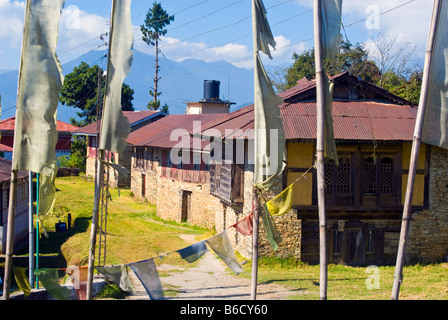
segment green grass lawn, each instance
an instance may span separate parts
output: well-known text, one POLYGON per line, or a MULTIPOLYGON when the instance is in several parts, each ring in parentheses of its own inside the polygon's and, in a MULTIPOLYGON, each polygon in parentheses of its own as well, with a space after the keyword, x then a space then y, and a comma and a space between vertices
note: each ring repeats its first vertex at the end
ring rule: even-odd
MULTIPOLYGON (((155 206, 136 199, 129 190, 121 190, 119 197, 117 189, 111 189, 112 200, 108 207, 107 234, 107 252, 106 265, 135 262, 156 257, 163 254, 172 252, 190 245, 180 238, 179 234, 195 234, 198 241, 212 236, 214 231, 162 220, 155 215, 155 206)), ((44 224, 50 238, 41 237, 41 252, 45 254, 58 254, 61 258, 58 266, 48 267, 63 267, 67 265, 87 266, 94 187, 93 182, 77 177, 56 179, 57 194, 54 214, 44 218, 44 224), (72 214, 72 227, 68 232, 54 233, 54 224, 60 220, 66 223, 68 213, 72 214)), ((394 267, 379 267, 377 276, 378 289, 367 287, 366 281, 375 274, 367 273, 366 267, 353 267, 338 265, 328 265, 328 300, 337 300, 373 299, 390 300, 393 279, 394 267)), ((283 285, 292 290, 294 294, 291 299, 319 300, 319 266, 312 266, 293 259, 261 258, 259 264, 259 283, 273 283, 283 285)), ((399 299, 448 299, 448 263, 407 266, 404 269, 404 277, 399 299)), ((169 255, 164 262, 189 265, 181 259, 169 258, 176 255, 169 255)), ((250 277, 252 264, 248 263, 243 266, 250 277)))
MULTIPOLYGON (((164 221, 156 217, 155 206, 141 201, 133 197, 130 190, 120 190, 120 196, 117 189, 110 189, 112 199, 108 204, 107 229, 107 244, 106 265, 135 262, 156 257, 163 254, 170 253, 189 245, 178 236, 182 234, 194 234, 199 236, 210 231, 205 229, 177 223, 164 221)), ((49 238, 41 237, 41 253, 46 254, 59 254, 61 258, 59 267, 70 265, 85 266, 88 262, 88 254, 90 239, 90 228, 93 209, 94 183, 78 177, 58 178, 56 182, 57 193, 54 214, 43 218, 45 228, 49 234, 49 238), (69 212, 72 217, 72 228, 66 232, 55 233, 55 224, 60 220, 66 223, 69 212)), ((99 242, 99 234, 96 241, 99 242)))

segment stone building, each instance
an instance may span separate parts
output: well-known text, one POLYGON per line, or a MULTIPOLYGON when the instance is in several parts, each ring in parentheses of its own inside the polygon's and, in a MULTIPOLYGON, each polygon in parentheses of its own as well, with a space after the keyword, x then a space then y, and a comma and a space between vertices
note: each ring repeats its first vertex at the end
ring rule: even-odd
MULTIPOLYGON (((95 176, 96 168, 97 144, 97 135, 99 135, 101 121, 90 124, 84 127, 79 128, 73 132, 73 134, 86 136, 87 140, 87 150, 86 171, 86 175, 93 177, 95 176)), ((160 111, 146 110, 144 111, 123 111, 123 115, 127 118, 130 125, 131 132, 136 130, 162 118, 167 115, 160 111)), ((130 171, 131 171, 131 162, 132 146, 128 146, 120 155, 108 152, 106 152, 106 157, 121 165, 130 171)), ((126 187, 130 187, 130 176, 115 175, 115 173, 110 176, 110 186, 126 187)))
MULTIPOLYGON (((334 83, 333 122, 339 161, 339 165, 327 160, 325 166, 328 254, 329 262, 353 265, 377 265, 394 264, 397 250, 417 107, 409 102, 357 77, 343 73, 330 78, 334 83)), ((166 155, 173 145, 158 144, 159 151, 155 151, 156 143, 141 143, 140 147, 151 147, 137 155, 135 146, 135 167, 139 161, 147 161, 138 173, 133 169, 133 189, 136 195, 142 195, 143 170, 146 184, 151 174, 151 183, 144 186, 146 198, 157 206, 158 215, 179 221, 185 219, 193 224, 215 227, 218 232, 225 229, 252 213, 253 145, 253 105, 228 114, 222 114, 202 125, 200 133, 192 124, 189 128, 190 138, 202 136, 204 144, 200 149, 204 154, 209 153, 210 166, 200 164, 208 178, 200 183, 191 179, 187 167, 174 168, 166 155), (211 147, 211 140, 222 143, 222 161, 216 161, 216 146, 211 147), (163 145, 168 147, 163 155, 163 145)), ((265 201, 273 197, 294 182, 295 191, 292 209, 283 216, 273 218, 283 240, 278 250, 274 252, 262 231, 260 237, 260 254, 268 256, 294 257, 310 263, 319 263, 319 243, 316 172, 314 168, 316 131, 316 81, 303 78, 296 86, 279 94, 285 101, 280 107, 286 139, 287 165, 281 177, 276 180, 270 193, 265 195, 265 201)), ((415 189, 412 203, 413 217, 407 249, 406 262, 431 262, 443 260, 448 254, 448 215, 445 195, 448 177, 445 162, 448 151, 422 144, 418 161, 415 189)), ((251 237, 242 235, 231 228, 229 232, 236 248, 243 256, 251 257, 251 237)))

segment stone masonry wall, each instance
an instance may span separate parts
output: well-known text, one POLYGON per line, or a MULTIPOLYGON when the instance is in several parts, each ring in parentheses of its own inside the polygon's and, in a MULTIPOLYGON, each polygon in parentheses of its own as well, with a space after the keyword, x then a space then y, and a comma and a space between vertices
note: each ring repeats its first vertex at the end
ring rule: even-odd
POLYGON ((448 167, 447 163, 448 155, 448 150, 443 149, 436 147, 431 147, 430 163, 429 170, 429 210, 425 210, 412 213, 412 219, 410 223, 409 235, 409 239, 406 252, 406 262, 411 263, 419 262, 423 263, 438 262, 442 261, 448 257, 448 167))

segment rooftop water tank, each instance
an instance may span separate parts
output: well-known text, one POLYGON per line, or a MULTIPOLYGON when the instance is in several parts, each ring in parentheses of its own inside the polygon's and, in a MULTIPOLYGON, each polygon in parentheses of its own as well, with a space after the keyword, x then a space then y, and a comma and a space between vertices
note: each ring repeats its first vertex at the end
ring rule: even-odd
POLYGON ((213 100, 219 100, 219 93, 220 81, 212 80, 205 80, 204 83, 204 100, 208 101, 213 100))

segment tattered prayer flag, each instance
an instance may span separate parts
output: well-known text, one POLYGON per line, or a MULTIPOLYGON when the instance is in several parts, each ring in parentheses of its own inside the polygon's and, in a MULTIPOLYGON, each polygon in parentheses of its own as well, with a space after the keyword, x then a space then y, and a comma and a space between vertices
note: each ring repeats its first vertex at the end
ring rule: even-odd
POLYGON ((289 211, 291 209, 294 196, 294 184, 292 184, 284 190, 278 195, 274 198, 270 200, 266 203, 267 208, 271 215, 275 216, 279 216, 283 215, 289 211))
POLYGON ((129 266, 134 272, 137 276, 141 282, 152 301, 153 300, 164 300, 164 295, 162 287, 156 266, 153 259, 143 261, 129 264, 129 266))
POLYGON ((128 292, 133 292, 134 290, 132 283, 129 278, 129 273, 127 265, 117 265, 115 266, 108 266, 102 267, 96 266, 95 269, 106 277, 110 281, 111 281, 120 287, 123 291, 128 292))
POLYGON ((272 59, 271 53, 269 47, 270 44, 275 49, 276 44, 268 21, 266 15, 267 12, 264 5, 262 0, 253 0, 253 4, 254 8, 253 12, 254 16, 253 21, 253 30, 257 30, 254 33, 256 48, 254 49, 257 51, 261 51, 267 55, 272 59))
POLYGON ((14 140, 13 164, 12 170, 27 170, 39 173, 45 177, 41 185, 45 191, 40 198, 39 213, 44 215, 51 211, 54 197, 54 178, 56 174, 56 158, 55 149, 58 138, 56 127, 56 112, 58 104, 59 93, 63 82, 62 68, 56 55, 56 48, 60 15, 64 0, 28 0, 26 6, 22 51, 19 78, 14 140))
POLYGON ((328 159, 333 159, 338 166, 339 160, 337 153, 336 144, 334 134, 333 122, 332 113, 332 102, 334 83, 329 80, 326 74, 324 74, 324 110, 325 114, 324 135, 325 138, 324 143, 324 156, 328 159))
POLYGON ((13 266, 13 271, 16 282, 18 286, 23 292, 25 297, 29 296, 31 292, 31 288, 26 274, 27 268, 25 268, 13 266))
POLYGON ((244 270, 237 260, 234 252, 233 247, 230 241, 226 229, 224 231, 204 241, 211 247, 211 248, 227 265, 235 274, 239 274, 244 270))
POLYGON ((421 141, 425 143, 443 148, 448 150, 448 36, 448 1, 442 1, 435 35, 432 61, 429 74, 428 89, 426 104, 426 109, 421 141))
POLYGON ((254 103, 255 139, 254 184, 260 188, 268 191, 271 187, 275 179, 280 176, 285 166, 286 158, 285 139, 282 120, 281 118, 279 105, 283 104, 283 99, 277 96, 272 88, 272 84, 265 71, 258 53, 255 53, 256 58, 255 73, 255 88, 254 103))
POLYGON ((235 228, 237 231, 244 235, 252 235, 253 231, 253 216, 251 213, 250 215, 246 217, 240 221, 233 225, 231 227, 235 228))
MULTIPOLYGON (((338 45, 338 38, 340 34, 342 9, 342 0, 326 0, 321 2, 321 17, 320 17, 322 33, 321 43, 323 58, 329 59, 332 64, 335 62, 338 45)), ((326 158, 334 160, 337 165, 339 162, 337 154, 333 126, 332 109, 333 85, 324 72, 324 89, 325 125, 324 155, 326 158)))
POLYGON ((341 23, 342 7, 342 0, 322 0, 321 4, 322 42, 322 50, 324 58, 328 58, 333 63, 336 57, 337 49, 338 38, 340 34, 341 23))
POLYGON ((254 185, 267 191, 270 189, 276 177, 280 175, 284 168, 286 159, 285 139, 279 105, 283 104, 283 99, 277 96, 272 88, 272 84, 264 68, 259 55, 258 49, 270 56, 270 52, 267 44, 276 45, 266 17, 266 11, 261 0, 253 0, 252 5, 254 48, 254 122, 255 133, 254 185))
POLYGON ((278 250, 278 244, 282 242, 282 240, 281 236, 276 227, 272 217, 268 210, 266 205, 264 205, 261 214, 262 222, 263 226, 266 236, 274 251, 278 250))
POLYGON ((59 270, 55 268, 49 269, 44 268, 42 269, 34 269, 34 273, 47 291, 49 293, 54 297, 59 300, 69 300, 70 298, 71 290, 64 286, 60 285, 59 280, 59 270))
POLYGON ((99 148, 102 150, 108 150, 113 152, 120 153, 126 148, 127 144, 125 140, 128 136, 130 129, 129 123, 126 117, 124 117, 121 106, 121 95, 123 82, 131 67, 133 56, 132 48, 133 40, 130 5, 132 0, 114 0, 111 19, 110 43, 106 85, 105 104, 103 117, 101 125, 100 143, 99 148))
POLYGON ((181 258, 191 263, 195 261, 205 254, 208 250, 205 244, 205 241, 202 241, 182 249, 175 251, 180 254, 181 258))

